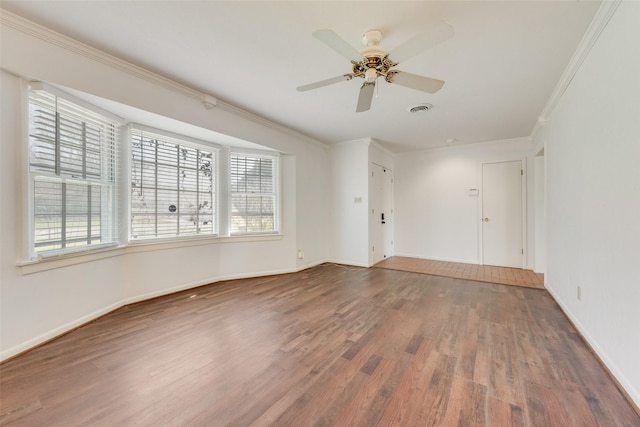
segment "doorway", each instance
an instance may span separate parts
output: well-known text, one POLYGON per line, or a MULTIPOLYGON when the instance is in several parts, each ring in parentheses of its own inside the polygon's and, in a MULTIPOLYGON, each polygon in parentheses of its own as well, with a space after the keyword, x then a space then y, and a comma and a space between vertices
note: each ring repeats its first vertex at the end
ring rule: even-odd
POLYGON ((393 255, 393 222, 392 193, 393 177, 391 169, 372 163, 370 165, 370 198, 371 202, 370 211, 370 239, 371 243, 370 252, 370 265, 375 264, 393 255))
POLYGON ((521 160, 490 163, 483 163, 482 170, 482 264, 506 267, 523 268, 524 247, 523 245, 522 196, 523 168, 521 160))

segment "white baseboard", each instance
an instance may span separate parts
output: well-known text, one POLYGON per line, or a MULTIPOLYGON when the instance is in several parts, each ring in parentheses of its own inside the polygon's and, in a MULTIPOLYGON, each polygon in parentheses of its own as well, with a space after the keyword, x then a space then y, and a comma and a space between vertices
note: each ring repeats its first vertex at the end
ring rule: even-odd
POLYGON ((630 399, 632 399, 636 406, 640 408, 640 391, 636 389, 620 370, 616 364, 611 359, 606 352, 588 332, 586 328, 581 323, 573 314, 557 293, 554 290, 552 286, 551 287, 546 280, 544 284, 546 289, 552 296, 555 301, 564 313, 570 320, 583 338, 595 352, 598 357, 618 383, 626 392, 630 399))
POLYGON ((330 259, 326 261, 326 262, 343 265, 351 266, 368 268, 370 265, 363 263, 355 261, 349 260, 340 260, 330 259))
POLYGON ((123 306, 121 301, 95 311, 51 330, 45 333, 28 340, 20 344, 5 350, 0 353, 0 362, 24 352, 64 334, 74 329, 92 321, 102 316, 123 306))
POLYGON ((228 280, 243 279, 258 277, 292 273, 298 271, 297 269, 284 269, 282 270, 277 270, 249 273, 250 274, 243 273, 221 276, 188 283, 177 286, 127 298, 122 301, 122 306, 144 301, 178 292, 228 280))
POLYGON ((243 273, 227 275, 183 284, 177 286, 126 298, 72 321, 26 341, 18 345, 0 352, 0 362, 6 360, 62 335, 72 330, 96 319, 104 315, 127 305, 198 287, 223 281, 292 273, 300 271, 322 264, 327 261, 314 261, 300 267, 289 269, 274 270, 250 273, 249 274, 243 273))
POLYGON ((478 260, 467 259, 449 258, 427 256, 419 254, 399 253, 395 253, 394 256, 414 258, 421 259, 437 261, 450 262, 480 265, 478 260))
POLYGON ((313 261, 303 265, 296 268, 295 271, 296 272, 302 271, 316 266, 323 264, 327 262, 326 260, 322 260, 320 261, 313 261))

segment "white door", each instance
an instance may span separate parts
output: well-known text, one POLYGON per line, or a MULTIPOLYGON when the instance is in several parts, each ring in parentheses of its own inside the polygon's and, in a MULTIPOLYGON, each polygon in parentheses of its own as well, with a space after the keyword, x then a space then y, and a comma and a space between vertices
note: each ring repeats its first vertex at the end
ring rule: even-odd
POLYGON ((371 199, 370 226, 371 246, 370 258, 372 265, 390 256, 392 251, 392 199, 391 195, 392 189, 392 174, 390 170, 376 164, 371 164, 370 201, 371 199))
POLYGON ((522 224, 522 161, 509 161, 508 162, 486 163, 482 165, 482 250, 483 264, 488 265, 522 268, 523 255, 522 224))

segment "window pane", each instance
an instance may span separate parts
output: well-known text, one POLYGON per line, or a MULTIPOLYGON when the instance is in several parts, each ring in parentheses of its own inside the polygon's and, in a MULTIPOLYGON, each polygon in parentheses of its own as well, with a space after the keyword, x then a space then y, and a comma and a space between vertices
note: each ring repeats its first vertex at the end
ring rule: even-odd
POLYGON ((230 164, 230 186, 232 195, 231 218, 231 233, 271 232, 276 230, 276 182, 274 174, 274 168, 277 158, 273 157, 232 154, 230 164))
POLYGON ((55 249, 62 248, 62 228, 63 218, 62 195, 62 183, 46 181, 40 181, 36 180, 34 184, 34 215, 35 243, 36 251, 55 249))
POLYGON ((29 125, 30 145, 30 161, 31 171, 35 172, 42 171, 55 171, 56 155, 56 115, 55 106, 43 105, 32 101, 30 104, 30 121, 29 125))
POLYGON ((132 133, 131 195, 131 239, 167 237, 198 234, 212 234, 216 232, 214 217, 214 203, 215 153, 192 146, 187 142, 145 132, 135 129, 132 133))
POLYGON ((178 220, 179 218, 177 214, 162 214, 157 216, 157 233, 158 237, 169 237, 178 235, 178 220))
POLYGON ((94 112, 45 91, 30 90, 29 95, 29 165, 33 180, 34 220, 33 252, 39 252, 78 246, 82 247, 116 241, 115 209, 117 166, 117 148, 118 124, 94 112))

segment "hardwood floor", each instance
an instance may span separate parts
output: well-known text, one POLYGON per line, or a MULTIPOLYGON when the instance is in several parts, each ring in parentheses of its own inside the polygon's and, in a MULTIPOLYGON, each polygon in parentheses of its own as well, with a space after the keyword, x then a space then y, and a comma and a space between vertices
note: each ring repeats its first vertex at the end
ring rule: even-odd
POLYGON ((299 273, 219 283, 125 307, 0 366, 0 424, 10 426, 227 426, 429 425, 434 426, 639 426, 640 419, 545 291, 375 268, 361 269, 322 265, 299 273))
POLYGON ((440 261, 405 257, 394 256, 377 263, 375 267, 443 276, 478 281, 534 288, 540 289, 544 289, 544 275, 540 273, 536 273, 530 270, 514 268, 481 265, 440 261))

